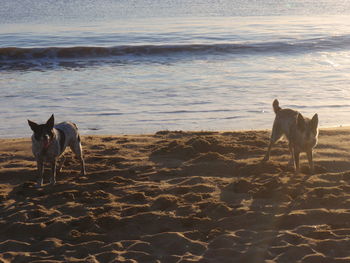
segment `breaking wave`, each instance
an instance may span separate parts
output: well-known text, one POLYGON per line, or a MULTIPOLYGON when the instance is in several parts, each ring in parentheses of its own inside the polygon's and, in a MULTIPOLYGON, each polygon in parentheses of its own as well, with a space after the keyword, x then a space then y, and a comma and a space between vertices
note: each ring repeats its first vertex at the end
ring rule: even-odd
POLYGON ((79 46, 69 47, 39 47, 32 48, 10 47, 4 47, 0 48, 0 62, 5 63, 9 63, 19 61, 48 60, 90 59, 111 58, 126 56, 141 57, 148 56, 174 56, 183 54, 190 55, 210 55, 243 54, 250 54, 281 53, 299 53, 335 50, 348 48, 350 44, 350 35, 344 36, 331 36, 327 38, 320 38, 301 40, 295 40, 297 39, 274 42, 255 43, 201 44, 165 45, 131 45, 108 47, 79 46))

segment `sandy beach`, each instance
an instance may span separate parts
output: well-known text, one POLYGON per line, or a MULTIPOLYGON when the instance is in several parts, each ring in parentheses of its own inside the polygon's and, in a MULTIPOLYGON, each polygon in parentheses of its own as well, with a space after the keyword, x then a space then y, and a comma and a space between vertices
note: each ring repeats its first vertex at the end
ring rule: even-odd
POLYGON ((270 131, 206 132, 163 131, 150 135, 86 136, 82 138, 86 164, 87 176, 79 177, 79 164, 73 157, 70 151, 66 152, 63 168, 57 177, 57 183, 54 187, 48 184, 48 169, 42 188, 35 188, 36 164, 32 155, 30 139, 1 139, 0 145, 0 262, 174 262, 306 262, 350 262, 350 160, 350 128, 321 129, 318 144, 315 150, 315 174, 310 176, 305 153, 301 157, 301 173, 297 176, 288 165, 289 155, 286 142, 279 142, 273 149, 270 161, 265 164, 260 163, 267 148, 270 131))

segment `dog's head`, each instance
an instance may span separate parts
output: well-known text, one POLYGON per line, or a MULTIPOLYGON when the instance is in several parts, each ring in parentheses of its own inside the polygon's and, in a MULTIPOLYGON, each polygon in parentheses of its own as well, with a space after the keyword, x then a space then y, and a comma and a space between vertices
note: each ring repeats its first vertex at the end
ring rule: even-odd
POLYGON ((311 140, 317 138, 318 134, 318 114, 316 114, 312 117, 311 121, 309 118, 304 118, 299 112, 297 120, 297 126, 299 131, 305 135, 305 139, 307 140, 311 140))
POLYGON ((52 115, 47 121, 45 124, 38 124, 32 121, 28 120, 28 123, 33 132, 34 138, 36 141, 41 142, 42 142, 44 148, 47 148, 50 144, 52 140, 54 133, 53 134, 54 120, 54 116, 52 113, 52 115))

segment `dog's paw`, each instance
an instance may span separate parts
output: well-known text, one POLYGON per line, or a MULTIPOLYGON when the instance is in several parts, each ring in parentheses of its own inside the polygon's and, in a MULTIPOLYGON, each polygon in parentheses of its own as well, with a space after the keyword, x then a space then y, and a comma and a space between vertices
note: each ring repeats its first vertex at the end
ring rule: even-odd
POLYGON ((269 159, 269 158, 265 156, 261 161, 261 163, 265 163, 270 160, 269 159))
POLYGON ((300 173, 300 169, 294 169, 294 175, 299 175, 300 173))
POLYGON ((50 180, 50 185, 55 185, 56 184, 56 180, 50 180))
POLYGON ((286 164, 290 167, 293 167, 294 169, 294 160, 293 159, 289 159, 288 164, 286 164))

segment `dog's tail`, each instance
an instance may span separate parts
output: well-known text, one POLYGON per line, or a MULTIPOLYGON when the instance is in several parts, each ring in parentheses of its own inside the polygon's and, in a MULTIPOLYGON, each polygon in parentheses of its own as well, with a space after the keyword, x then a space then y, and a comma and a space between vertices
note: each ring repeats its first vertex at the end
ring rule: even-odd
POLYGON ((273 109, 276 114, 281 110, 281 107, 279 105, 279 101, 276 99, 274 100, 272 106, 273 104, 273 109))

